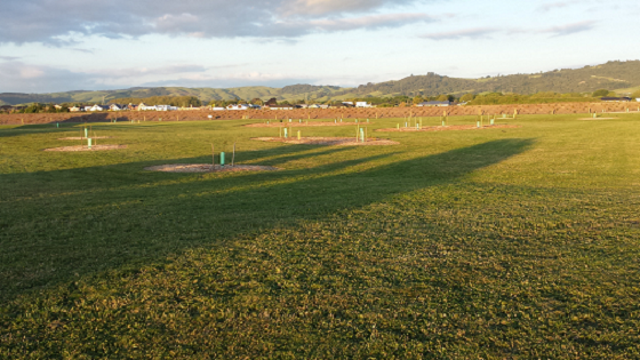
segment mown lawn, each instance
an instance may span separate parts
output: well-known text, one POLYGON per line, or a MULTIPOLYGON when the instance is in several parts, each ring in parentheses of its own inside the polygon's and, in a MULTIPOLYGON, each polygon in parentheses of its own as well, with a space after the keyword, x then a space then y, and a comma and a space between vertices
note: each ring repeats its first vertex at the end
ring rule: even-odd
MULTIPOLYGON (((521 128, 421 133, 374 133, 373 129, 393 127, 403 120, 378 120, 369 125, 369 134, 398 141, 401 145, 381 147, 322 147, 255 142, 250 137, 278 135, 278 129, 242 128, 252 121, 230 121, 93 125, 101 144, 128 144, 127 150, 87 153, 50 153, 41 149, 81 143, 56 138, 81 135, 79 124, 0 127, 0 358, 96 358, 343 359, 623 359, 640 358, 640 116, 621 114, 617 120, 577 121, 585 115, 525 116, 508 122, 521 128), (238 163, 276 166, 283 170, 265 173, 175 174, 146 172, 143 167, 172 163, 210 163, 212 143, 229 153, 236 142, 238 163)), ((355 128, 304 128, 303 136, 355 136, 355 128)), ((476 123, 473 117, 451 118, 451 125, 476 123)), ((437 125, 438 119, 425 119, 424 125, 437 125)))

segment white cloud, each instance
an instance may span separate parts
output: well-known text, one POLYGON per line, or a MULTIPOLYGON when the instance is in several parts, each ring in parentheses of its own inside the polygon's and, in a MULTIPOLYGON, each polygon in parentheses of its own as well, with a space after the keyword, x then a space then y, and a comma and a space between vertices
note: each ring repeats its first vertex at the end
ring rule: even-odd
POLYGON ((447 32, 433 33, 425 34, 418 36, 426 39, 437 40, 455 40, 465 38, 478 38, 485 37, 489 35, 494 33, 499 32, 499 29, 487 27, 481 27, 477 28, 465 29, 447 32))
POLYGON ((216 87, 254 86, 256 85, 280 87, 294 83, 314 83, 316 79, 300 75, 280 73, 268 73, 252 71, 238 71, 223 75, 215 75, 215 70, 241 67, 247 64, 217 66, 209 68, 197 65, 174 65, 149 68, 97 69, 80 72, 45 66, 33 65, 15 61, 0 63, 0 92, 16 92, 39 93, 78 90, 102 90, 126 88, 134 86, 171 86, 216 87))
POLYGON ((581 32, 589 31, 593 29, 597 22, 589 20, 591 21, 584 21, 565 25, 555 26, 537 31, 543 33, 548 33, 554 36, 564 36, 581 32))
POLYGON ((543 4, 538 7, 538 11, 544 12, 548 12, 552 10, 563 8, 578 4, 581 4, 582 2, 573 0, 575 1, 564 1, 547 3, 543 4))
POLYGON ((425 14, 401 14, 380 15, 376 13, 381 10, 415 3, 423 0, 271 0, 260 2, 253 0, 194 0, 188 1, 162 0, 115 0, 100 2, 77 0, 4 0, 3 5, 3 23, 0 27, 0 43, 15 43, 40 42, 58 45, 68 45, 73 43, 75 38, 88 35, 98 35, 110 38, 133 37, 150 34, 159 34, 207 38, 260 37, 297 37, 320 31, 336 31, 397 26, 427 19, 425 14))

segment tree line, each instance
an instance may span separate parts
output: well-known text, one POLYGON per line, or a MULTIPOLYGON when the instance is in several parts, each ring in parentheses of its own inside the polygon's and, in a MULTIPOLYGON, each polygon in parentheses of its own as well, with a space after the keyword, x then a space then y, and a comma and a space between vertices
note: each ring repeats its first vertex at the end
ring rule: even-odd
POLYGON ((111 104, 136 104, 144 103, 147 105, 168 105, 180 107, 199 107, 203 105, 200 99, 194 96, 152 96, 154 97, 138 98, 134 97, 113 99, 108 102, 111 104))

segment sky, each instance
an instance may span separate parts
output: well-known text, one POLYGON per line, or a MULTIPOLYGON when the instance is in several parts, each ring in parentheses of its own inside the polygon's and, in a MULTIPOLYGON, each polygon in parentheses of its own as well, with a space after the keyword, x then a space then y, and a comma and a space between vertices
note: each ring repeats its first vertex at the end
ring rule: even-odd
POLYGON ((0 92, 44 93, 77 90, 102 90, 162 86, 202 87, 283 86, 295 84, 332 85, 348 87, 391 80, 432 72, 453 77, 476 78, 489 75, 538 72, 600 64, 613 60, 635 60, 640 58, 635 27, 640 7, 638 0, 611 2, 583 0, 549 1, 494 0, 481 2, 469 0, 269 0, 263 1, 241 0, 112 0, 105 2, 82 0, 3 0, 0 15, 0 92))

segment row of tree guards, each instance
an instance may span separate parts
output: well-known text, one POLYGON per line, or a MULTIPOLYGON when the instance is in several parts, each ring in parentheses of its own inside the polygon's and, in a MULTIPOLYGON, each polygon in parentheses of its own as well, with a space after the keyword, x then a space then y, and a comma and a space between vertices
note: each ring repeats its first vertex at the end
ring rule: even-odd
MULTIPOLYGON (((358 123, 356 126, 356 143, 358 140, 363 143, 368 139, 368 127, 361 127, 358 123)), ((279 138, 289 139, 290 134, 293 135, 293 131, 292 127, 279 127, 279 138)), ((297 140, 302 140, 302 132, 299 130, 297 130, 297 140)))
POLYGON ((93 131, 91 126, 85 126, 81 132, 81 146, 82 144, 82 140, 85 139, 87 140, 87 145, 88 149, 92 149, 92 146, 95 145, 97 146, 97 137, 95 131, 93 131), (93 134, 93 138, 89 136, 91 135, 89 134, 93 134), (94 145, 93 140, 96 140, 94 145))
MULTIPOLYGON (((221 167, 225 167, 226 163, 226 153, 223 151, 219 153, 218 158, 218 163, 221 167)), ((214 144, 211 144, 212 154, 212 164, 215 168, 216 164, 216 155, 215 148, 214 144)), ((235 166, 236 143, 233 144, 233 149, 231 163, 231 167, 235 166)))

